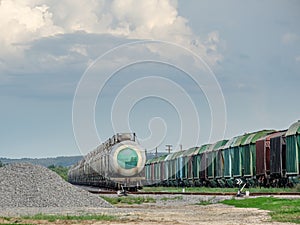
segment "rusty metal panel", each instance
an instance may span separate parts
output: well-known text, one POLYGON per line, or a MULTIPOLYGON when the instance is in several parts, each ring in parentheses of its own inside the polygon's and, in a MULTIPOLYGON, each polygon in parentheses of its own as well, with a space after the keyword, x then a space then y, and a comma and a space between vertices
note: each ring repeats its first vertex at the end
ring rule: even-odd
POLYGON ((266 163, 265 150, 265 139, 261 139, 256 142, 256 175, 261 176, 259 175, 264 175, 266 174, 265 161, 266 163))
POLYGON ((278 175, 282 176, 284 171, 286 170, 286 143, 284 134, 270 138, 270 149, 271 147, 270 156, 270 173, 274 175, 278 174, 278 175))
POLYGON ((264 175, 266 176, 270 174, 275 172, 275 168, 274 167, 272 171, 272 165, 278 164, 281 150, 280 151, 282 142, 278 143, 274 141, 278 136, 279 138, 284 136, 286 131, 282 131, 280 132, 275 132, 261 138, 256 141, 256 175, 259 176, 264 175), (271 144, 271 139, 274 139, 273 144, 271 144))

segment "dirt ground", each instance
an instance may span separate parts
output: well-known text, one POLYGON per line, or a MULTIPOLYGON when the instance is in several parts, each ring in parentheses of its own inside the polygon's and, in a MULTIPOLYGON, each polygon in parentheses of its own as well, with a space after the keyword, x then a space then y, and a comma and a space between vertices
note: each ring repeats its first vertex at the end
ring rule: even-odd
MULTIPOLYGON (((208 224, 212 225, 227 224, 280 224, 270 222, 270 218, 266 211, 262 211, 255 209, 246 209, 236 208, 220 204, 212 204, 214 205, 202 206, 196 206, 194 205, 179 207, 174 206, 170 207, 144 207, 144 210, 137 210, 132 214, 125 217, 129 221, 124 221, 125 224, 187 224, 208 224)), ((120 223, 109 223, 112 224, 122 224, 120 223)), ((97 224, 102 224, 100 223, 94 223, 97 224)))
POLYGON ((108 224, 112 225, 123 224, 131 225, 138 224, 148 225, 165 224, 187 224, 185 225, 196 224, 224 225, 231 224, 274 224, 272 225, 281 224, 290 224, 286 223, 271 222, 267 211, 255 209, 235 208, 234 207, 221 204, 215 204, 203 206, 201 205, 188 205, 180 206, 172 205, 158 206, 154 204, 143 204, 141 205, 120 205, 113 209, 106 209, 101 213, 116 215, 119 219, 116 221, 57 221, 53 222, 32 220, 26 220, 12 219, 8 221, 4 219, 0 219, 0 223, 12 223, 49 224, 75 224, 79 225, 90 224, 97 225, 108 224))

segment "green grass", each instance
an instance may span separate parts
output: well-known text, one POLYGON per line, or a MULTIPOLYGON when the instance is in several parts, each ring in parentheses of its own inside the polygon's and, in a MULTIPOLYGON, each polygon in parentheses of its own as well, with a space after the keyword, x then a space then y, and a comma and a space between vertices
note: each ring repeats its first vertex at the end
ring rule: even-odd
MULTIPOLYGON (((103 214, 99 215, 89 215, 91 214, 77 216, 73 215, 55 215, 39 214, 35 214, 37 215, 29 216, 23 216, 19 218, 1 217, 1 218, 10 222, 4 225, 17 225, 15 224, 29 225, 33 225, 31 224, 25 224, 26 220, 45 220, 49 222, 54 222, 58 220, 67 221, 86 221, 90 220, 101 221, 114 221, 118 220, 118 217, 111 215, 107 215, 103 214)), ((0 223, 0 225, 3 225, 3 224, 0 223)))
POLYGON ((176 196, 174 197, 164 197, 159 200, 165 201, 172 200, 182 200, 183 198, 183 196, 176 196))
POLYGON ((10 217, 0 217, 2 219, 9 221, 13 218, 10 217))
POLYGON ((237 200, 238 199, 225 200, 221 202, 228 205, 232 205, 236 207, 247 208, 256 208, 271 211, 270 215, 274 221, 285 222, 289 222, 296 223, 300 224, 300 199, 285 199, 270 197, 261 197, 257 198, 252 198, 237 200))
POLYGON ((208 205, 213 204, 213 199, 214 201, 215 197, 213 197, 207 200, 200 200, 200 202, 198 203, 195 204, 197 205, 208 205))
POLYGON ((214 204, 208 200, 207 201, 203 200, 202 200, 198 203, 195 204, 198 205, 207 205, 214 204))
POLYGON ((101 196, 103 199, 112 204, 130 204, 128 205, 135 204, 150 203, 154 203, 157 201, 154 198, 150 197, 133 197, 129 196, 115 197, 101 196))
MULTIPOLYGON (((238 189, 239 188, 217 188, 199 187, 186 187, 184 192, 198 192, 217 193, 237 193, 238 189)), ((243 190, 249 190, 251 194, 252 193, 269 193, 284 192, 288 193, 289 192, 299 192, 299 190, 295 188, 248 188, 250 189, 246 188, 243 190)), ((144 187, 142 191, 149 192, 173 192, 178 193, 182 192, 182 188, 180 187, 144 187)))
POLYGON ((18 219, 13 220, 15 221, 10 221, 14 218, 8 217, 0 217, 2 219, 6 221, 8 221, 11 223, 0 223, 0 225, 16 225, 20 224, 25 225, 32 225, 34 224, 23 223, 19 223, 22 222, 18 219))
POLYGON ((31 224, 17 223, 10 223, 8 224, 4 223, 6 224, 0 223, 0 225, 33 225, 35 224, 31 224))
POLYGON ((117 220, 116 216, 102 214, 100 215, 82 215, 78 216, 72 215, 55 215, 39 214, 35 214, 37 215, 29 216, 25 216, 21 217, 21 219, 30 220, 46 220, 50 222, 53 222, 57 220, 81 220, 79 221, 86 220, 107 221, 109 221, 117 220))

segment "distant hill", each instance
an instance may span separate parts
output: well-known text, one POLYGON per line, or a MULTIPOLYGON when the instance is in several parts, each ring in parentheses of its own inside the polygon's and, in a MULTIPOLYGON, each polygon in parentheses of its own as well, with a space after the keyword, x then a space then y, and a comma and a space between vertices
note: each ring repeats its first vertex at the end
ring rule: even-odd
POLYGON ((58 166, 68 167, 74 164, 83 158, 83 156, 60 156, 62 157, 48 158, 28 158, 14 159, 4 158, 0 158, 0 160, 3 164, 18 163, 24 163, 24 162, 33 164, 37 165, 41 165, 47 167, 51 165, 58 166))
MULTIPOLYGON (((71 166, 82 159, 84 157, 82 156, 60 156, 62 157, 48 158, 26 158, 16 159, 4 158, 0 158, 0 162, 2 162, 2 164, 19 163, 24 163, 24 162, 33 164, 37 165, 41 165, 47 167, 52 166, 50 165, 58 166, 69 167, 71 166)), ((147 155, 147 160, 148 160, 155 157, 155 154, 149 153, 147 155)), ((164 153, 158 152, 157 156, 159 157, 160 156, 165 154, 167 153, 164 153)))

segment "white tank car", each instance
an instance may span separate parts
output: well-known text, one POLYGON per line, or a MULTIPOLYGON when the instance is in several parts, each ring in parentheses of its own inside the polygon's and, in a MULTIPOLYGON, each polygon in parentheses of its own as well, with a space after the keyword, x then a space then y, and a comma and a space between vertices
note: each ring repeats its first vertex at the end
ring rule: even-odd
POLYGON ((135 189, 142 186, 142 182, 144 181, 144 168, 146 157, 144 149, 138 144, 134 133, 118 133, 99 146, 94 150, 86 155, 83 160, 80 161, 70 168, 68 175, 69 182, 75 184, 110 188, 117 189, 121 189, 122 187, 126 187, 126 189, 135 189))

